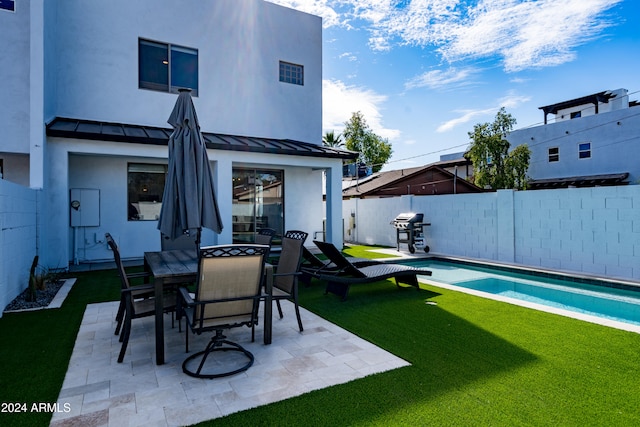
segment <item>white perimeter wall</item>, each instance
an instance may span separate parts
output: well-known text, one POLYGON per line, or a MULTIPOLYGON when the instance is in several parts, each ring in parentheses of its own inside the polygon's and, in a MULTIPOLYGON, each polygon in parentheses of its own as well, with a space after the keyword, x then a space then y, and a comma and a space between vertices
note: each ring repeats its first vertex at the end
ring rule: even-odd
MULTIPOLYGON (((425 229, 427 242, 433 253, 523 264, 529 266, 548 268, 626 279, 640 279, 640 186, 623 186, 514 192, 510 190, 479 194, 427 196, 404 196, 400 198, 349 200, 343 202, 343 216, 345 220, 345 241, 396 246, 396 231, 389 223, 401 212, 421 212, 425 214, 425 221, 433 224, 425 229), (355 228, 349 228, 352 211, 355 216, 355 228)), ((401 245, 401 249, 406 251, 406 245, 401 245)))
POLYGON ((29 272, 33 258, 36 254, 36 238, 37 222, 36 211, 38 191, 21 186, 5 180, 0 180, 0 318, 4 307, 8 304, 28 286, 29 272))

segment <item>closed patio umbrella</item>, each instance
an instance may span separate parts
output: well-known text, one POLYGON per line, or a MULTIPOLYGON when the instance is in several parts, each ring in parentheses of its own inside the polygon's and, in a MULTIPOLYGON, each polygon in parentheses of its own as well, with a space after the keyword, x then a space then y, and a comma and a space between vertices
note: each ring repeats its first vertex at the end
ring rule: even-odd
POLYGON ((168 170, 158 225, 158 229, 172 240, 181 236, 185 233, 195 237, 196 249, 200 244, 200 235, 203 226, 219 234, 223 228, 215 195, 213 178, 205 145, 189 89, 180 90, 174 109, 167 122, 175 128, 168 142, 168 170))

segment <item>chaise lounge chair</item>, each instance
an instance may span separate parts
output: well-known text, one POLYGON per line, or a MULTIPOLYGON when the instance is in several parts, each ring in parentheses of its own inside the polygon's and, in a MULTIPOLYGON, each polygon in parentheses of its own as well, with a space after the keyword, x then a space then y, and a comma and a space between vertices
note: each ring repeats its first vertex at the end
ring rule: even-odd
POLYGON ((307 270, 307 273, 314 277, 327 282, 325 293, 333 293, 342 297, 342 301, 346 300, 351 284, 368 283, 375 282, 390 278, 394 278, 398 287, 400 283, 405 284, 419 288, 417 275, 431 275, 431 271, 421 268, 416 268, 399 264, 387 263, 380 263, 361 266, 357 266, 350 262, 332 243, 313 241, 337 268, 333 270, 321 270, 315 271, 307 270))
MULTIPOLYGON (((341 269, 329 259, 323 260, 318 257, 313 253, 303 246, 302 253, 303 262, 301 266, 302 275, 299 280, 303 282, 308 286, 314 274, 335 272, 341 269)), ((349 257, 348 259, 350 263, 357 267, 361 267, 371 265, 381 264, 381 262, 365 258, 361 258, 349 257)))

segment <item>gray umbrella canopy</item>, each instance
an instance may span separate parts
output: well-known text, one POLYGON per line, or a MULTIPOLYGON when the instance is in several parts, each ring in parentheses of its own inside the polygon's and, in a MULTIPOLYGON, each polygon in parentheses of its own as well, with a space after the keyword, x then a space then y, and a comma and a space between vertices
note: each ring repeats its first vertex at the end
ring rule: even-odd
POLYGON ((158 227, 161 232, 172 239, 182 236, 186 232, 195 237, 198 244, 200 240, 200 232, 202 227, 208 228, 219 234, 223 228, 215 195, 213 178, 206 149, 193 102, 191 97, 190 90, 180 90, 175 106, 168 120, 174 129, 168 144, 168 169, 158 227))

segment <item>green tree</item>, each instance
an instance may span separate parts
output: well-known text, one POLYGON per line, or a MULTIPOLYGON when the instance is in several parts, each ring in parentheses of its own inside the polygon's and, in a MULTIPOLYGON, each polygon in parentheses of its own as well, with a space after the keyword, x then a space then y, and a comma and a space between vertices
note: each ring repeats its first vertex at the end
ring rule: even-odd
POLYGON ((329 147, 340 148, 344 146, 344 144, 341 138, 341 134, 336 135, 335 136, 334 131, 327 131, 323 137, 322 142, 323 140, 323 145, 329 147))
POLYGON ((378 172, 386 163, 391 156, 392 152, 392 148, 388 140, 377 135, 370 129, 362 113, 360 111, 353 113, 349 121, 345 122, 345 127, 343 134, 346 142, 345 145, 348 150, 354 151, 360 153, 357 162, 360 164, 364 164, 372 167, 373 172, 378 172))
POLYGON ((498 112, 493 123, 475 124, 473 132, 468 133, 471 140, 471 146, 466 155, 473 163, 475 184, 481 187, 489 187, 493 189, 526 189, 527 178, 526 176, 529 165, 530 151, 526 144, 522 144, 510 152, 510 145, 507 138, 517 120, 502 107, 498 112))

